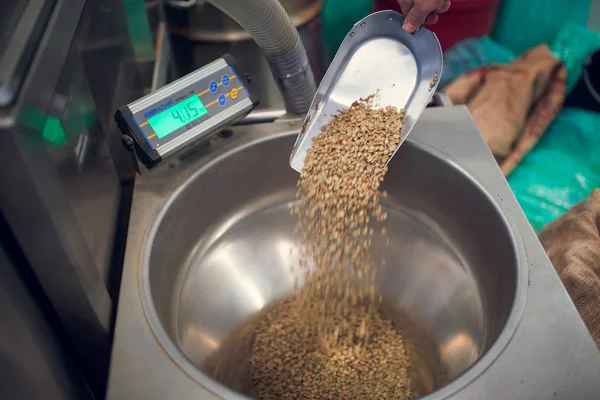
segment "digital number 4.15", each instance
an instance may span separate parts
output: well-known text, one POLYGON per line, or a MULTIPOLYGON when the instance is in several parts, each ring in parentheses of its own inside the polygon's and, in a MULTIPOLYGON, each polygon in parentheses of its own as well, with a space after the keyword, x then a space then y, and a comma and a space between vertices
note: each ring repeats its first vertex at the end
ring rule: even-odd
POLYGON ((198 110, 194 104, 190 100, 185 107, 172 111, 171 114, 173 118, 178 120, 182 123, 186 123, 196 118, 201 115, 201 110, 198 110))

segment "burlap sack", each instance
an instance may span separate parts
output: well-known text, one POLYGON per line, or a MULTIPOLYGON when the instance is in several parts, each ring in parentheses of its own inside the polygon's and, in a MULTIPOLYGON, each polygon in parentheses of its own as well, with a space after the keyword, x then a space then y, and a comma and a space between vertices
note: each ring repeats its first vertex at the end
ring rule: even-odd
POLYGON ((504 174, 508 175, 518 164, 527 152, 532 148, 561 109, 565 97, 566 79, 566 69, 562 63, 553 57, 547 46, 541 45, 525 53, 512 63, 505 65, 488 65, 463 75, 447 86, 446 92, 454 104, 465 104, 495 157, 498 161, 504 174))
POLYGON ((574 207, 559 219, 545 227, 539 236, 541 242, 586 325, 591 333, 598 347, 600 348, 600 189, 595 189, 588 198, 574 207))

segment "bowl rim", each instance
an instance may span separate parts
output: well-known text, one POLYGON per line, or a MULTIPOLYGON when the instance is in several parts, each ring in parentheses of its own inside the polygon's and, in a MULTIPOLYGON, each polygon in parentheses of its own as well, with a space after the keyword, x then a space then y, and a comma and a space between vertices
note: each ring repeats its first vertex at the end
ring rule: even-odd
MULTIPOLYGON (((138 267, 138 288, 144 316, 157 343, 176 366, 196 383, 213 394, 221 398, 236 400, 255 400, 232 389, 212 378, 199 369, 176 344, 161 321, 153 301, 150 280, 150 259, 153 241, 165 215, 180 194, 200 176, 233 155, 263 143, 296 135, 298 132, 288 131, 251 140, 236 147, 228 149, 205 164, 184 180, 179 187, 170 194, 157 213, 149 230, 145 233, 141 248, 141 255, 138 267)), ((439 159, 460 174, 479 190, 495 209, 510 236, 515 257, 516 279, 511 308, 499 333, 479 359, 448 383, 417 399, 420 400, 439 400, 444 399, 462 390, 485 372, 502 353, 513 337, 522 318, 524 312, 527 294, 528 268, 527 255, 518 228, 506 207, 493 196, 483 183, 478 180, 463 167, 443 153, 428 145, 409 140, 404 145, 414 147, 439 159)))

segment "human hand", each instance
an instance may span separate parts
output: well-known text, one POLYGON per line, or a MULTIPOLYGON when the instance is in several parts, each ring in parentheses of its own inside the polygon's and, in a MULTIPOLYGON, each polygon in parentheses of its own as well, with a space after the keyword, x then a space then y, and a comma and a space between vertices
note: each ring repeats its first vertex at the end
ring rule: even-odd
POLYGON ((439 14, 445 13, 450 7, 450 0, 397 0, 405 17, 405 19, 403 27, 406 32, 413 33, 423 24, 433 24, 437 23, 439 14))

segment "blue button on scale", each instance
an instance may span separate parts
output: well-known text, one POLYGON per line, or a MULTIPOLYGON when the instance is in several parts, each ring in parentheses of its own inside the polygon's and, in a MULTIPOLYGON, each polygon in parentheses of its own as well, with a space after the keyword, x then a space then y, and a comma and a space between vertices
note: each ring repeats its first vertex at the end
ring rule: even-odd
POLYGON ((209 88, 212 93, 215 93, 218 89, 218 85, 216 81, 211 81, 209 85, 209 88))
POLYGON ((224 106, 226 103, 226 97, 224 95, 220 95, 218 98, 218 101, 220 106, 224 106))
POLYGON ((228 86, 230 82, 230 80, 229 76, 225 74, 225 75, 222 76, 221 81, 224 86, 228 86))

